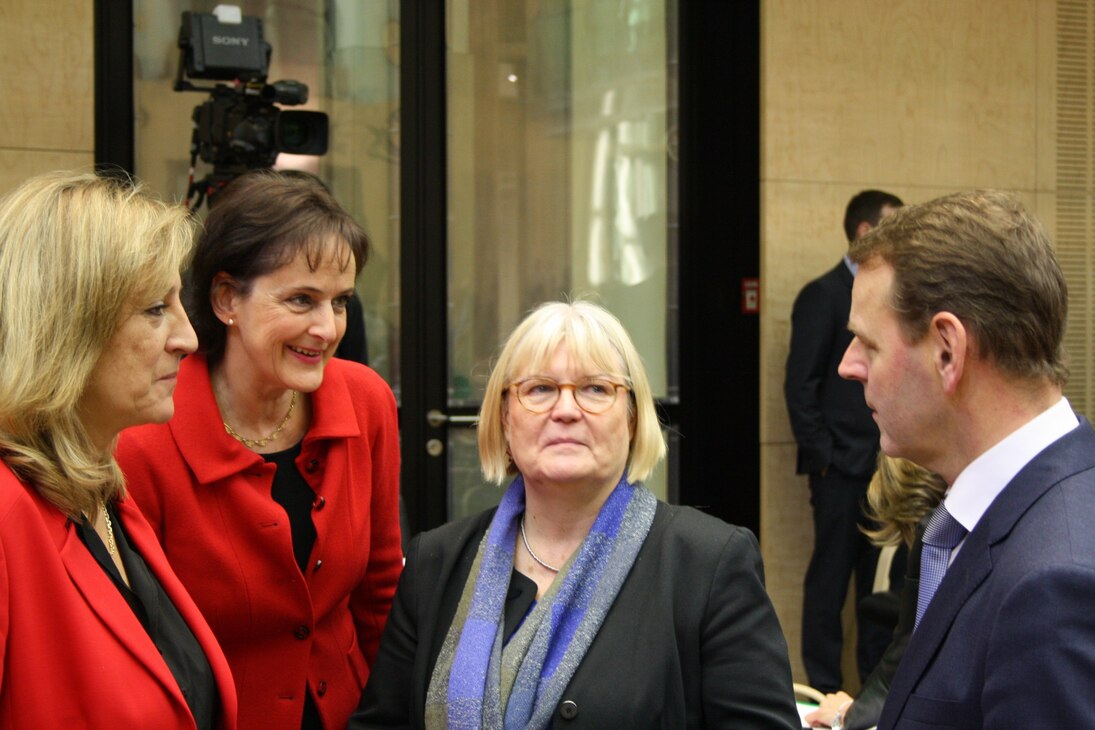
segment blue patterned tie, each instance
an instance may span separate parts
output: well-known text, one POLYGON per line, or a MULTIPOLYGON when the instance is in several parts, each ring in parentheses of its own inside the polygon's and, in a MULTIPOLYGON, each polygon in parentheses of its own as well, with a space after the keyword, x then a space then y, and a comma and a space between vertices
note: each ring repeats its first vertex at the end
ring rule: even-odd
POLYGON ((921 558, 918 599, 914 629, 918 626, 948 567, 950 556, 953 549, 966 536, 967 531, 947 510, 941 503, 933 512, 924 531, 921 558))

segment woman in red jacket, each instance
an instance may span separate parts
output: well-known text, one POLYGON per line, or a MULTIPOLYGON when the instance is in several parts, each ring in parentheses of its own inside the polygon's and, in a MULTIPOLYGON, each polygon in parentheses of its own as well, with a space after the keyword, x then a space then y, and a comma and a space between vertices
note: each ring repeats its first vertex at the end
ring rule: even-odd
POLYGON ((0 728, 150 728, 187 730, 236 727, 236 697, 228 665, 211 631, 171 568, 149 525, 126 493, 112 452, 116 436, 123 427, 170 419, 179 360, 198 345, 181 303, 179 269, 192 244, 193 228, 186 210, 148 198, 135 186, 86 174, 55 173, 28 180, 0 203, 0 728))
POLYGON ((180 367, 176 414, 169 423, 130 430, 120 440, 117 455, 133 494, 162 542, 169 560, 208 620, 229 659, 239 696, 241 729, 344 728, 369 673, 401 567, 398 509, 398 435, 395 400, 389 387, 369 367, 331 358, 346 328, 346 305, 367 255, 367 236, 316 179, 258 170, 239 177, 219 194, 199 239, 188 282, 187 307, 198 335, 199 354, 185 359, 180 367))

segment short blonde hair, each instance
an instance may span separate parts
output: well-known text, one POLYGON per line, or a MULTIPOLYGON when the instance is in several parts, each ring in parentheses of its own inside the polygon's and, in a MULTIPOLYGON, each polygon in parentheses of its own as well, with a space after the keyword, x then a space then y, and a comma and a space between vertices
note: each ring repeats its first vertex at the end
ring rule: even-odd
POLYGON ((70 517, 94 513, 99 498, 108 499, 123 490, 122 476, 111 456, 94 447, 76 410, 106 345, 137 302, 159 296, 169 289, 191 249, 195 225, 185 208, 165 203, 145 194, 138 183, 86 173, 57 172, 31 178, 0 201, 0 457, 19 476, 70 517))
POLYGON ((527 369, 542 366, 552 357, 560 345, 565 345, 574 361, 608 374, 619 375, 626 379, 630 388, 629 411, 634 427, 630 444, 627 477, 633 483, 645 480, 666 452, 666 444, 657 416, 652 392, 644 366, 631 338, 617 318, 601 306, 587 301, 544 303, 534 310, 515 328, 506 341, 490 375, 479 416, 478 439, 482 473, 487 480, 500 484, 518 471, 508 455, 503 423, 503 410, 506 406, 508 388, 515 376, 527 369))
POLYGON ((910 461, 901 458, 888 456, 880 452, 877 461, 877 468, 867 490, 867 516, 880 524, 877 529, 862 529, 872 542, 880 546, 903 542, 909 547, 914 542, 917 526, 924 516, 933 510, 943 500, 947 487, 942 477, 910 461))

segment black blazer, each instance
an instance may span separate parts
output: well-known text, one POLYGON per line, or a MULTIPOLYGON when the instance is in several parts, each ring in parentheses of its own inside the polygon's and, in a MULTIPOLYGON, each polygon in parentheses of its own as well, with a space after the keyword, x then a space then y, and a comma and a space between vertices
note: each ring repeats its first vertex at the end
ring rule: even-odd
MULTIPOLYGON (((745 528, 731 526, 693 509, 659 503, 651 530, 605 621, 564 693, 560 707, 569 702, 566 719, 557 708, 553 721, 554 728, 799 728, 786 643, 763 584, 763 570, 755 537, 745 528)), ((426 692, 439 650, 450 625, 480 541, 494 515, 493 510, 419 535, 412 543, 371 676, 350 728, 403 727, 423 728, 426 692)))
POLYGON ((1080 426, 1054 443, 1029 462, 999 494, 961 546, 910 641, 893 680, 878 728, 1090 728, 1095 721, 1095 531, 1091 528, 1095 507, 1095 431, 1083 419, 1080 426))
POLYGON ((844 722, 845 730, 867 730, 877 725, 894 676, 905 652, 914 628, 919 589, 920 559, 923 545, 922 538, 928 517, 925 517, 918 526, 915 540, 909 551, 906 567, 905 581, 901 591, 898 618, 892 640, 878 664, 868 677, 848 712, 844 722))
POLYGON ((832 270, 804 287, 795 300, 791 316, 792 330, 785 377, 784 392, 793 433, 798 445, 797 474, 817 473, 830 466, 846 476, 870 478, 874 471, 880 433, 865 402, 864 389, 860 383, 841 378, 836 370, 853 338, 847 327, 850 310, 853 276, 842 259, 832 270))

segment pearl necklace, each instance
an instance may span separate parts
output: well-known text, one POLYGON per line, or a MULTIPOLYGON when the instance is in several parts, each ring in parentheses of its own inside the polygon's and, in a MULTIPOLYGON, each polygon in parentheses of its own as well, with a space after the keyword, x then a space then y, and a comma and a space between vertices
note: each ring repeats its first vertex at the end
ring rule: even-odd
POLYGON ((225 431, 231 436, 249 448, 253 449, 263 447, 279 435, 284 428, 288 423, 294 411, 297 397, 297 392, 293 391, 289 408, 286 414, 274 430, 267 437, 256 439, 250 439, 242 436, 231 427, 226 421, 222 421, 225 431))
POLYGON ((525 528, 525 523, 523 515, 520 522, 520 530, 523 543, 528 553, 538 564, 552 572, 558 573, 560 569, 551 565, 540 558, 532 549, 527 539, 525 528))

